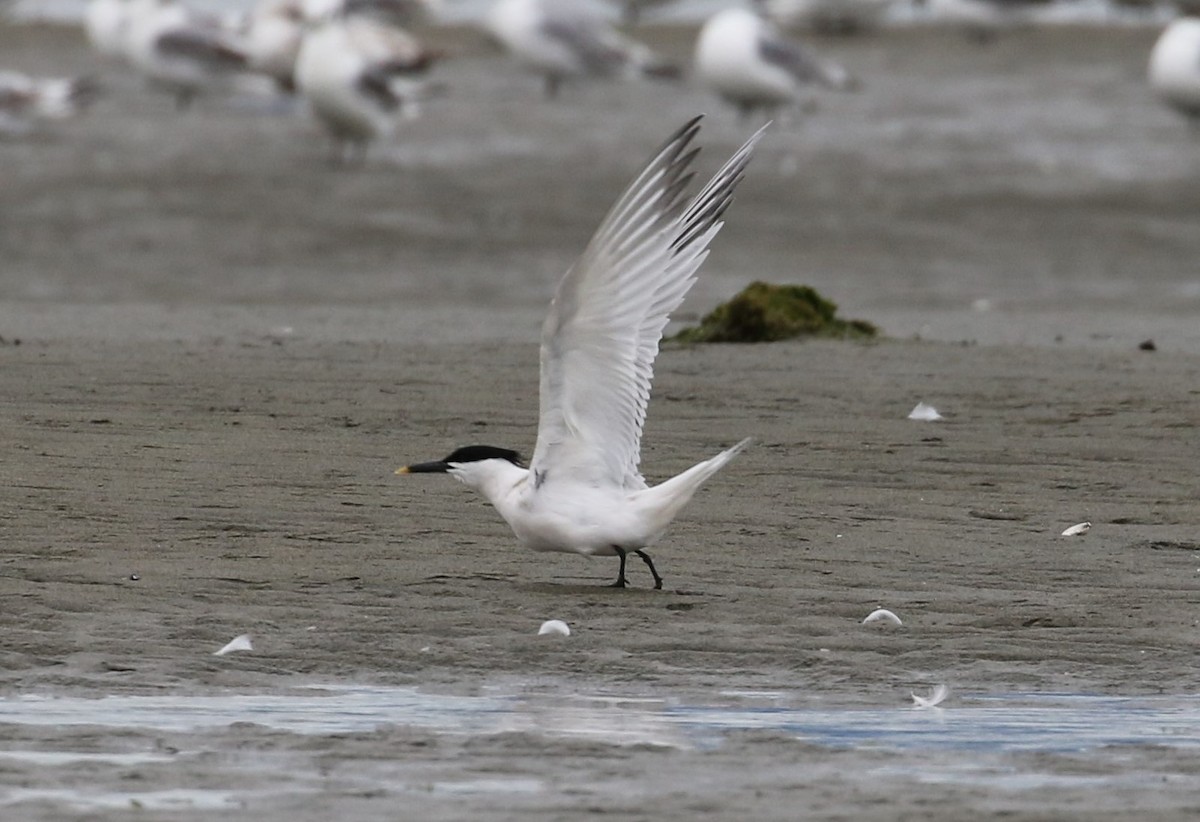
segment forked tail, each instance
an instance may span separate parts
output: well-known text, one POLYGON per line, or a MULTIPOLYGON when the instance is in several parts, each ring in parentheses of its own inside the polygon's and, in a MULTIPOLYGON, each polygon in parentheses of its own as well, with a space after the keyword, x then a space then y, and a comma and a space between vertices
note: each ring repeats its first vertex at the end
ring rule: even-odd
POLYGON ((645 501, 653 508, 656 515, 662 518, 660 530, 666 527, 706 481, 752 442, 752 438, 746 438, 730 448, 643 492, 645 501))

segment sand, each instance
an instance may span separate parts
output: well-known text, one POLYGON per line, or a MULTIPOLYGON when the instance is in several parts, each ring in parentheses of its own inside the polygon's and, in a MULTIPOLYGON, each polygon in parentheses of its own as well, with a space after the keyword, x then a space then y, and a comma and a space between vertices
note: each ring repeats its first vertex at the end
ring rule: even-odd
MULTIPOLYGON (((914 31, 825 44, 864 76, 861 94, 820 99, 815 113, 776 125, 681 316, 693 317, 752 279, 808 282, 888 334, 878 342, 663 347, 642 452, 647 479, 661 480, 747 435, 757 442, 711 482, 652 553, 666 581, 660 592, 634 561, 629 590, 611 590, 616 560, 526 552, 487 505, 446 477, 393 476, 393 468, 476 441, 530 451, 535 437, 537 329, 550 290, 637 164, 689 111, 711 108, 704 168, 712 168, 749 130, 693 87, 614 86, 574 89, 553 107, 537 99, 535 86, 464 34, 438 34, 458 50, 444 70, 449 95, 358 169, 330 169, 314 127, 260 102, 209 100, 183 118, 116 68, 103 68, 112 93, 87 117, 34 140, 0 141, 0 361, 7 448, 0 579, 0 694, 6 698, 290 694, 305 686, 407 688, 443 695, 505 694, 540 706, 577 693, 670 704, 716 704, 765 693, 771 705, 906 709, 910 693, 944 682, 959 695, 1194 696, 1200 508, 1196 504, 1200 377, 1196 140, 1140 85, 1152 31, 1019 32, 982 51, 947 32, 914 31), (918 400, 934 404, 946 419, 921 423, 905 418, 918 400), (212 656, 232 636, 249 632, 254 652, 212 656), (860 624, 875 607, 893 609, 903 627, 860 624), (534 635, 549 617, 573 626, 567 639, 534 635), (1084 536, 1059 535, 1082 520, 1093 525, 1084 536)), ((439 733, 417 722, 352 733, 302 734, 245 722, 194 731, 121 728, 6 723, 10 750, 159 752, 165 761, 54 766, 0 760, 5 819, 59 819, 79 811, 60 791, 82 791, 88 818, 121 819, 156 797, 155 818, 366 819, 571 819, 594 811, 617 819, 796 818, 1192 818, 1200 770, 1187 748, 1161 744, 1021 752, 828 747, 771 730, 620 743, 523 728, 492 734, 439 733), (954 778, 965 758, 981 770, 954 778)), ((75 34, 28 27, 1 31, 9 61, 31 70, 96 65, 75 34)), ((687 32, 663 31, 664 47, 685 53, 687 32)))

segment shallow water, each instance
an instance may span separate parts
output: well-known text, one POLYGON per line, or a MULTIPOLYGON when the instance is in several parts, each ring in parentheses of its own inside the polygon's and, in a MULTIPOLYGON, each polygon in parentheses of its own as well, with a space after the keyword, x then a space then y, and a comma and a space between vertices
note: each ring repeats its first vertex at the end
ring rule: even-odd
POLYGON ((8 793, 0 802, 0 807, 25 803, 48 802, 62 804, 76 810, 131 810, 194 810, 231 808, 238 804, 234 795, 226 792, 206 790, 181 790, 134 792, 91 792, 73 789, 17 789, 8 793))
MULTIPOLYGON (((274 695, 164 696, 110 696, 98 699, 23 697, 0 700, 0 723, 65 726, 82 725, 186 732, 249 723, 291 733, 323 735, 370 732, 385 726, 417 728, 445 734, 491 734, 517 731, 554 737, 582 737, 607 743, 703 747, 719 744, 723 734, 735 731, 773 731, 826 747, 904 750, 935 749, 1002 751, 1085 751, 1110 745, 1200 746, 1200 697, 1114 697, 1079 694, 951 696, 951 705, 931 709, 792 706, 782 694, 737 693, 727 704, 681 704, 669 699, 591 696, 557 697, 499 695, 453 696, 424 693, 414 688, 376 687, 321 687, 274 695)), ((0 757, 20 757, 20 752, 0 751, 0 757)))
POLYGON ((1190 791, 1200 778, 1154 753, 1200 747, 1200 697, 1122 697, 1075 694, 952 695, 944 708, 826 706, 783 692, 727 691, 716 694, 715 704, 690 704, 667 698, 587 695, 559 696, 492 693, 475 696, 439 695, 398 687, 312 687, 271 695, 55 697, 21 696, 0 700, 0 723, 7 725, 10 741, 0 753, 0 770, 30 774, 0 794, 0 809, 54 808, 104 813, 131 809, 198 812, 278 805, 332 793, 379 797, 403 795, 424 802, 543 802, 570 790, 604 795, 620 782, 612 773, 584 773, 568 757, 582 757, 583 769, 616 757, 675 754, 719 773, 728 755, 750 771, 738 747, 746 732, 771 735, 772 760, 788 760, 777 744, 791 737, 810 777, 821 780, 820 771, 851 786, 931 785, 943 790, 986 789, 1014 801, 1049 789, 1061 794, 1119 787, 1129 797, 1163 788, 1190 791), (453 743, 449 751, 419 735, 416 749, 429 754, 414 762, 412 732, 453 743), (54 742, 22 732, 21 726, 53 726, 54 742), (480 742, 495 746, 501 766, 478 748, 480 742), (564 786, 564 771, 583 779, 576 787, 564 786), (90 750, 33 750, 46 744, 90 750), (349 772, 331 783, 330 769, 349 772), (464 745, 474 754, 464 758, 457 752, 464 745))

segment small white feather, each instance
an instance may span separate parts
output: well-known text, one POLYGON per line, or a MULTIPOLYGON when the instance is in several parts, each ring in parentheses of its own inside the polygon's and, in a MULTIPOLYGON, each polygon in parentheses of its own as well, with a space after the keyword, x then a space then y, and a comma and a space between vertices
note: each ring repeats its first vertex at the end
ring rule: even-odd
POLYGON ((241 651, 253 651, 251 635, 247 634, 243 634, 236 637, 219 650, 214 652, 214 655, 221 656, 234 652, 241 651))
POLYGON ((565 622, 555 619, 543 622, 538 631, 538 635, 554 635, 569 636, 571 632, 569 627, 565 622))
POLYGON ((862 624, 867 624, 880 621, 886 621, 898 626, 903 624, 900 618, 890 610, 880 608, 871 612, 862 622, 862 624))
POLYGON ((1091 526, 1091 522, 1081 522, 1066 529, 1062 532, 1062 536, 1072 536, 1084 534, 1090 530, 1091 526))
POLYGON ((907 418, 911 420, 924 421, 935 421, 943 419, 942 415, 938 412, 936 408, 923 402, 919 402, 910 413, 907 418))
POLYGON ((914 709, 927 709, 936 707, 945 700, 949 693, 947 685, 939 684, 932 689, 930 695, 926 697, 919 696, 914 693, 911 694, 914 709))

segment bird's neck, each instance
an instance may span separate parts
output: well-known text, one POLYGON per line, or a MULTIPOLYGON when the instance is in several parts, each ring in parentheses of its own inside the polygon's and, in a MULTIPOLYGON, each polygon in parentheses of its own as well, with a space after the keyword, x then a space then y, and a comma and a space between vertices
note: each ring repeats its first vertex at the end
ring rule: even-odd
POLYGON ((479 492, 495 507, 503 513, 509 500, 522 482, 527 479, 529 471, 506 460, 498 459, 490 459, 461 465, 452 472, 455 477, 469 487, 479 492))

